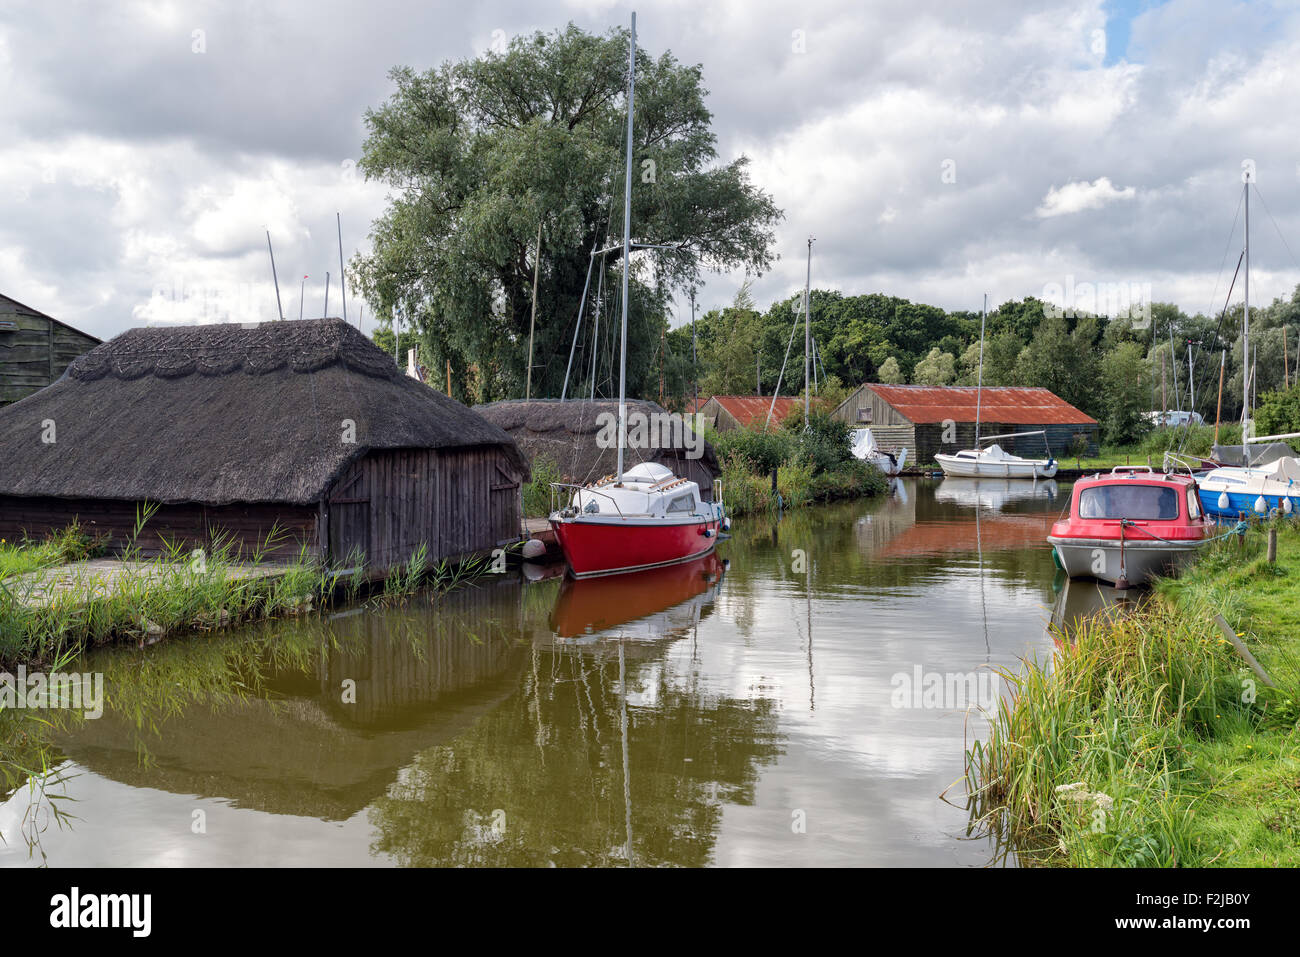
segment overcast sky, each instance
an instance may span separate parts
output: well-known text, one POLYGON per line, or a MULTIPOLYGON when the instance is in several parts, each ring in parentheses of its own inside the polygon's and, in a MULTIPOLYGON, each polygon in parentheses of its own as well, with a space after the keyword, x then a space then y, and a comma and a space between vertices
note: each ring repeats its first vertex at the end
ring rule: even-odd
MULTIPOLYGON (((596 33, 624 23, 635 5, 642 48, 702 65, 722 161, 746 153, 755 179, 787 214, 777 233, 778 264, 754 286, 761 307, 802 287, 806 236, 814 234, 813 283, 853 294, 879 291, 950 308, 972 308, 1081 283, 1133 284, 1193 312, 1220 308, 1241 243, 1241 166, 1254 160, 1260 199, 1252 194, 1252 303, 1289 295, 1300 276, 1293 250, 1300 250, 1300 5, 1294 0, 1198 0, 958 4, 942 0, 898 2, 481 2, 85 2, 4 0, 0 22, 0 292, 104 338, 151 319, 271 319, 277 313, 263 230, 272 230, 285 316, 299 316, 301 277, 308 275, 303 315, 322 314, 326 270, 332 274, 330 314, 340 314, 335 212, 341 212, 345 255, 367 248, 370 223, 384 208, 385 190, 353 173, 364 135, 362 112, 390 95, 387 70, 398 63, 420 69, 483 52, 498 38, 574 23, 596 33)), ((705 308, 729 301, 744 276, 714 276, 701 299, 705 308)))

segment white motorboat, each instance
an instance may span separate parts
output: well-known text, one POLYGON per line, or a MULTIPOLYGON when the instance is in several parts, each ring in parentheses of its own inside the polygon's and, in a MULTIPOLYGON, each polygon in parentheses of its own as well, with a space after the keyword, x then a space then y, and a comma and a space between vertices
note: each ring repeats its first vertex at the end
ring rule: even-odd
POLYGON ((850 436, 852 453, 855 457, 875 466, 887 476, 894 477, 900 474, 906 462, 907 450, 903 449, 897 456, 880 448, 869 428, 853 429, 850 436))
MULTIPOLYGON (((1057 462, 1051 457, 1044 459, 1029 459, 1009 453, 995 443, 987 447, 960 451, 954 454, 936 453, 934 457, 947 476, 972 478, 991 477, 1026 479, 1051 479, 1057 474, 1057 462)), ((1017 435, 1046 434, 1041 432, 1017 433, 1017 435)), ((990 439, 1007 438, 1011 436, 995 436, 990 439)))

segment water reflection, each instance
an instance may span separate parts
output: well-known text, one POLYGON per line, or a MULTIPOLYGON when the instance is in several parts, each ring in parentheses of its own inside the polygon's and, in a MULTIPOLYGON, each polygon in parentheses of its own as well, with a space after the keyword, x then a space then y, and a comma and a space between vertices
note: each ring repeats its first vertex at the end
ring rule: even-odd
MULTIPOLYGON (((964 710, 900 708, 891 703, 892 678, 915 669, 969 672, 1051 652, 1044 619, 1057 601, 1044 537, 1057 509, 1043 482, 1034 496, 994 501, 983 479, 972 495, 946 482, 904 482, 890 497, 739 521, 715 557, 640 575, 578 581, 541 574, 487 576, 470 588, 395 605, 372 605, 230 633, 98 653, 77 667, 105 672, 106 714, 96 722, 63 715, 41 731, 0 714, 6 754, 27 769, 56 768, 49 794, 75 800, 76 820, 39 834, 50 864, 391 864, 422 865, 983 864, 990 845, 966 839, 967 816, 937 798, 962 773, 964 748, 979 728, 964 710)), ((0 864, 41 863, 17 838, 33 801, 27 786, 16 779, 0 807, 0 864)))
POLYGON ((934 498, 937 502, 972 508, 977 507, 994 511, 1001 511, 1011 506, 1053 504, 1057 501, 1058 489, 1056 480, 1033 481, 987 478, 965 478, 945 477, 934 491, 934 498))
POLYGON ((1054 586, 1059 588, 1051 613, 1051 625, 1054 633, 1064 640, 1072 641, 1087 624, 1103 616, 1129 614, 1150 599, 1150 591, 1133 588, 1121 590, 1103 582, 1083 579, 1072 579, 1059 571, 1054 586))

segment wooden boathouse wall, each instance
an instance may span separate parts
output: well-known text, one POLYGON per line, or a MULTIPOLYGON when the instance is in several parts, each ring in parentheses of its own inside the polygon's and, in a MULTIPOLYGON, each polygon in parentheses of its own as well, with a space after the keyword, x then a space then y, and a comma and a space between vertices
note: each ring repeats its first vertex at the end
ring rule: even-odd
POLYGON ((43 538, 77 521, 91 537, 103 537, 110 553, 119 555, 134 542, 143 558, 164 555, 169 544, 211 552, 224 540, 247 559, 260 549, 275 529, 277 542, 262 553, 268 560, 289 561, 302 554, 342 566, 361 555, 370 569, 379 570, 407 561, 422 544, 430 561, 483 553, 519 539, 521 524, 521 476, 498 446, 372 452, 348 466, 318 506, 301 506, 284 503, 215 505, 181 503, 160 505, 135 539, 136 518, 145 503, 115 500, 0 497, 0 539, 43 538))
POLYGON ((51 384, 59 378, 73 360, 100 344, 100 340, 64 324, 40 312, 0 294, 0 407, 13 403, 51 384))
POLYGON ((140 502, 81 498, 37 498, 0 496, 0 537, 12 542, 27 538, 38 540, 65 529, 75 521, 91 538, 102 538, 109 554, 119 555, 134 543, 142 557, 151 558, 166 554, 169 544, 181 546, 187 551, 200 547, 210 554, 224 541, 229 541, 235 552, 248 559, 270 537, 274 528, 278 542, 263 553, 268 560, 287 561, 297 557, 305 546, 308 557, 318 556, 317 508, 284 504, 236 504, 220 506, 189 503, 160 505, 135 537, 137 517, 146 503, 140 502))
POLYGON ((431 560, 468 556, 513 542, 519 539, 522 519, 521 475, 498 446, 441 449, 420 449, 374 452, 351 464, 334 483, 321 504, 320 549, 332 563, 342 565, 362 554, 368 566, 384 567, 405 561, 423 544, 431 560))

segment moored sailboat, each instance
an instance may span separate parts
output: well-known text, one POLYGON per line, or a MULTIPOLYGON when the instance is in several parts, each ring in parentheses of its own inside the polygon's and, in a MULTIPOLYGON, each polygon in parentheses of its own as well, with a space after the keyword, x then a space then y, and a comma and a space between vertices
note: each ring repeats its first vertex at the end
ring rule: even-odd
POLYGON ((980 439, 980 415, 982 395, 983 353, 987 299, 986 294, 981 316, 980 348, 975 425, 975 448, 959 451, 953 454, 936 453, 934 457, 946 476, 969 478, 989 477, 1023 479, 1043 479, 1055 477, 1057 466, 1043 430, 991 436, 980 439), (1042 434, 1048 453, 1048 459, 1029 459, 1007 452, 995 444, 983 448, 983 442, 1018 438, 1042 434))
POLYGON ((624 470, 627 435, 626 383, 629 268, 632 245, 630 229, 633 148, 633 110, 635 83, 636 19, 632 13, 629 60, 623 250, 617 472, 597 482, 581 486, 553 482, 552 488, 571 497, 568 505, 551 513, 548 519, 573 575, 580 578, 637 571, 691 561, 713 552, 719 532, 728 525, 720 499, 720 486, 716 486, 715 502, 704 501, 698 483, 677 476, 665 466, 647 462, 624 470))

